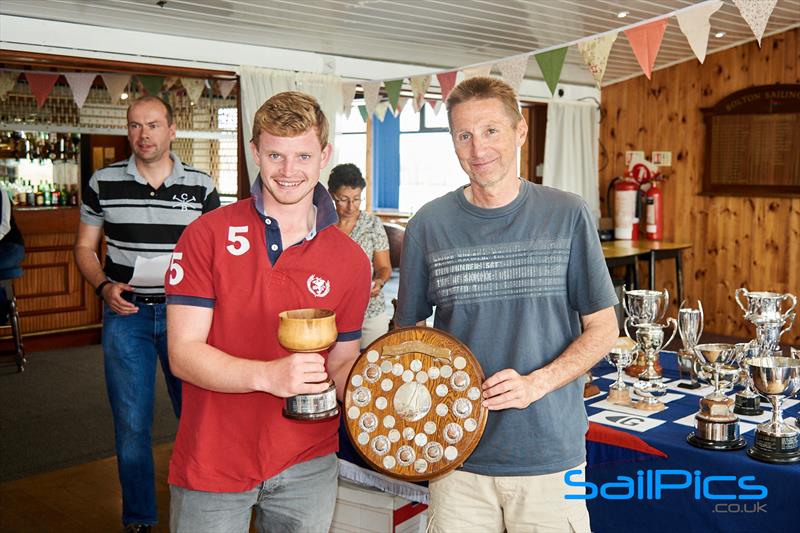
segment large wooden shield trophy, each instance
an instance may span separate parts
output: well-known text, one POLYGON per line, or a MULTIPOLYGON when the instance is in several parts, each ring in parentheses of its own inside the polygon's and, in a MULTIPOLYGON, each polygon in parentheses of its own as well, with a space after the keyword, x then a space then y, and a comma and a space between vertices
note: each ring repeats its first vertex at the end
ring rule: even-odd
POLYGON ((481 388, 484 376, 479 364, 468 348, 455 338, 439 330, 425 327, 409 327, 392 331, 373 342, 362 354, 351 369, 345 391, 344 414, 348 436, 363 459, 375 469, 392 477, 409 481, 421 481, 438 477, 460 466, 476 447, 485 428, 488 412, 481 404, 481 388))

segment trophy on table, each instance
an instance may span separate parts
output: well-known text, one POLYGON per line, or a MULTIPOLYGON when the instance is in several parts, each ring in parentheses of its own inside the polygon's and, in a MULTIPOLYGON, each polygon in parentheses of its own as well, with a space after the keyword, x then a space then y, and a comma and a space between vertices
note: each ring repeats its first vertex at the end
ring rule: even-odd
MULTIPOLYGON (((641 324, 658 324, 665 317, 669 304, 669 294, 666 288, 662 291, 644 290, 638 290, 627 291, 623 286, 623 293, 622 304, 627 316, 625 324, 631 323, 632 325, 641 324)), ((634 363, 628 366, 625 371, 629 376, 636 377, 647 368, 646 355, 641 351, 634 363)), ((661 366, 657 358, 653 365, 656 373, 661 374, 661 366)), ((636 339, 628 334, 629 338, 635 341, 636 339)))
POLYGON ((760 461, 771 463, 792 463, 800 461, 800 449, 798 449, 798 438, 800 431, 783 420, 782 412, 784 399, 793 397, 800 389, 800 360, 784 357, 757 357, 750 361, 749 366, 755 388, 772 403, 772 418, 770 422, 759 424, 756 429, 754 446, 746 451, 749 456, 760 461))
MULTIPOLYGON (((307 308, 286 311, 279 313, 278 341, 283 347, 293 352, 305 352, 310 353, 324 351, 334 344, 338 335, 334 312, 326 309, 307 308)), ((286 403, 282 413, 285 417, 302 421, 313 421, 326 420, 337 417, 339 412, 334 381, 327 379, 328 387, 321 393, 302 394, 286 398, 286 403)))
POLYGON ((689 389, 696 389, 701 386, 697 381, 694 369, 695 358, 693 350, 698 343, 703 330, 704 316, 702 304, 698 299, 698 309, 684 308, 682 302, 678 314, 678 329, 683 347, 677 351, 677 355, 679 366, 679 373, 682 378, 685 372, 690 378, 690 383, 680 383, 678 387, 689 389))
POLYGON ((730 390, 740 377, 739 367, 734 364, 738 354, 736 347, 731 344, 712 343, 708 344, 699 344, 694 347, 694 352, 705 375, 713 376, 714 392, 700 399, 700 410, 695 416, 695 431, 687 437, 687 441, 694 446, 705 449, 726 451, 742 449, 746 444, 744 438, 740 436, 738 418, 733 411, 734 401, 725 395, 724 390, 730 390))
MULTIPOLYGON (((655 323, 646 323, 634 324, 636 342, 639 349, 644 352, 646 367, 638 376, 638 380, 633 387, 635 392, 641 399, 633 405, 638 409, 656 411, 664 410, 665 406, 660 400, 666 393, 666 386, 663 382, 663 377, 656 371, 655 364, 659 354, 664 345, 669 344, 677 333, 677 321, 673 318, 669 318, 666 325, 655 323), (673 329, 672 334, 665 343, 664 339, 664 329, 671 325, 673 329)), ((629 316, 624 325, 626 333, 630 337, 628 325, 632 320, 629 316)))
POLYGON ((744 313, 745 319, 753 324, 756 329, 756 336, 755 340, 758 345, 760 351, 767 351, 771 353, 779 349, 780 336, 791 328, 795 319, 795 313, 793 312, 797 305, 797 297, 789 293, 782 294, 768 291, 751 292, 744 288, 738 288, 735 292, 735 300, 744 313), (789 306, 784 306, 784 302, 788 302, 789 306))
POLYGON ((620 337, 610 351, 605 357, 608 363, 615 367, 617 371, 617 379, 613 384, 609 386, 608 401, 615 404, 624 405, 631 405, 631 388, 624 383, 622 376, 623 370, 633 362, 634 356, 637 350, 637 346, 632 340, 627 337, 620 337))
MULTIPOLYGON (((760 406, 760 396, 752 389, 752 378, 749 369, 749 364, 752 359, 762 354, 756 342, 752 341, 747 343, 739 343, 735 345, 736 351, 736 358, 740 371, 740 381, 745 387, 735 395, 735 402, 734 413, 747 416, 757 416, 763 413, 763 410, 760 406)), ((764 352, 764 355, 772 352, 764 352)))

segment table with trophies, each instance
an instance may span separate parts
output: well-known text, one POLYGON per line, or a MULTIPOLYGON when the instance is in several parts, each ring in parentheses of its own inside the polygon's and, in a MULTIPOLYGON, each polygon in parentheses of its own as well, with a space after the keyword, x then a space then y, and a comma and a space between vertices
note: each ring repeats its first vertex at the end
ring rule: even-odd
POLYGON ((795 488, 800 481, 799 426, 796 418, 784 418, 784 413, 798 417, 798 401, 792 398, 800 391, 800 350, 781 349, 780 338, 794 326, 797 297, 791 294, 752 292, 740 287, 734 297, 755 336, 750 342, 737 344, 698 344, 703 326, 702 303, 695 308, 680 305, 677 319, 665 317, 669 299, 667 291, 637 290, 624 292, 625 325, 626 337, 621 338, 602 363, 592 370, 601 394, 585 401, 590 421, 599 422, 611 436, 603 446, 587 442, 587 480, 601 487, 610 482, 619 495, 621 476, 632 480, 651 480, 651 471, 673 472, 665 476, 674 486, 654 498, 650 481, 638 498, 595 498, 588 501, 594 531, 619 531, 623 515, 625 530, 672 531, 779 531, 795 529, 795 488), (618 447, 610 454, 608 444, 620 431, 642 444, 620 452, 618 447), (738 497, 749 484, 765 486, 769 493, 758 502, 738 497), (683 346, 676 352, 660 352, 678 334, 683 346))

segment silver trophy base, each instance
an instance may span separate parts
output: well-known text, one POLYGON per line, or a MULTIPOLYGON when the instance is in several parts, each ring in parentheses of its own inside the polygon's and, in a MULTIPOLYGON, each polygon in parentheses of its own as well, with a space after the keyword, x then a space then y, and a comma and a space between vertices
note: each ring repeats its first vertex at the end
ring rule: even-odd
POLYGON ((691 433, 687 438, 687 442, 693 446, 704 449, 716 451, 733 451, 740 450, 746 446, 746 442, 743 437, 739 436, 736 440, 730 441, 718 441, 706 439, 698 436, 694 433, 691 433))
POLYGON ((786 464, 800 462, 800 449, 798 449, 798 434, 784 435, 771 435, 767 433, 756 430, 755 441, 755 445, 747 450, 748 456, 762 462, 778 464, 786 464))
POLYGON ((760 405, 760 397, 756 395, 750 396, 739 393, 735 395, 735 402, 734 413, 746 416, 756 416, 760 415, 764 412, 760 405))
POLYGON ((324 392, 313 394, 306 394, 298 395, 286 398, 286 402, 283 411, 284 417, 300 421, 320 421, 334 418, 339 415, 339 409, 336 398, 336 391, 335 386, 332 381, 329 381, 329 386, 324 392))

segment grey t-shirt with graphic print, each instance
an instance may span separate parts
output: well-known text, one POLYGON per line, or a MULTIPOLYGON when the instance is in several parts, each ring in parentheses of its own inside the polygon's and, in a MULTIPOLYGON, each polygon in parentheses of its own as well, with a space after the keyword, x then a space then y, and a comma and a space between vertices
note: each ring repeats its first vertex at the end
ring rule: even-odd
MULTIPOLYGON (((467 345, 479 361, 486 378, 508 367, 525 375, 553 361, 582 332, 580 317, 614 305, 618 301, 605 263, 595 225, 584 201, 578 196, 522 180, 519 195, 508 205, 494 209, 477 208, 466 200, 463 187, 429 203, 410 220, 405 235, 400 274, 399 304, 396 319, 399 326, 409 326, 429 316, 436 305, 435 327, 451 333, 467 345)), ((571 468, 585 461, 585 435, 588 423, 582 397, 583 381, 581 377, 524 408, 490 411, 484 436, 462 469, 478 474, 499 476, 548 474, 571 468)))

